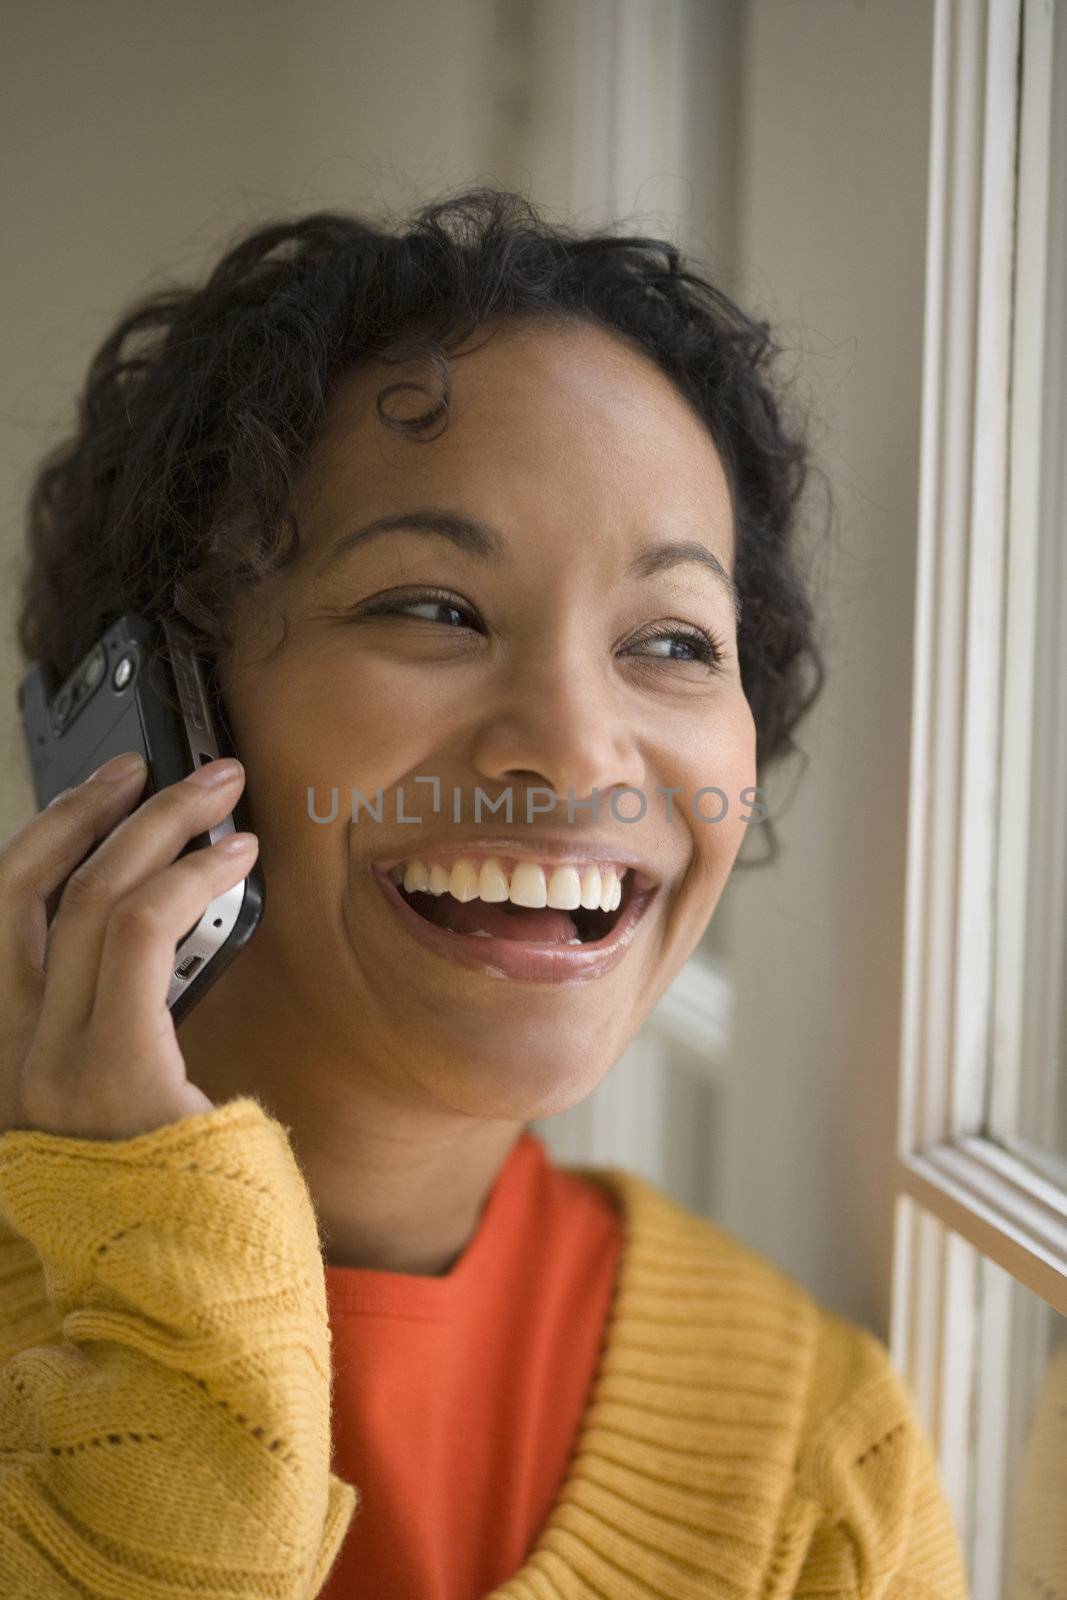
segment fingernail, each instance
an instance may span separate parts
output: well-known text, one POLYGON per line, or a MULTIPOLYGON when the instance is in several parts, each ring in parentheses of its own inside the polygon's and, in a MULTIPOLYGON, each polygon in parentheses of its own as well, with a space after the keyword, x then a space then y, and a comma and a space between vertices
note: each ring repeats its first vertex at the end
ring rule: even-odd
POLYGON ((245 832, 231 835, 218 842, 216 849, 228 854, 239 854, 253 849, 257 844, 257 836, 251 833, 245 832))
POLYGON ((228 759, 210 763, 190 775, 190 781, 206 786, 219 785, 233 781, 242 774, 243 768, 240 762, 228 759))
POLYGON ((130 780, 136 775, 144 775, 146 764, 143 756, 135 752, 127 752, 110 760, 94 771, 85 782, 98 780, 104 783, 117 783, 130 780))

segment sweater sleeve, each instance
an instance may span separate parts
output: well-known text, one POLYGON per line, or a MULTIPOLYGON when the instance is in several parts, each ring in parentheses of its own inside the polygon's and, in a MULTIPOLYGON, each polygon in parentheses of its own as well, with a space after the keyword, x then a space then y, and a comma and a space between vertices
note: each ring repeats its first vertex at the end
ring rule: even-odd
POLYGON ((30 1345, 56 1341, 61 1338, 62 1318, 50 1300, 45 1287, 41 1262, 35 1247, 15 1232, 0 1210, 0 1367, 19 1350, 30 1345))
POLYGON ((808 1401, 808 1424, 796 1464, 793 1488, 779 1532, 769 1577, 768 1600, 950 1600, 971 1600, 961 1544, 939 1474, 936 1457, 908 1387, 893 1364, 888 1348, 868 1331, 820 1307, 823 1328, 808 1401))
POLYGON ((88 1600, 176 1600, 184 1593, 202 1600, 312 1600, 323 1585, 359 1503, 359 1491, 330 1472, 330 1334, 316 1214, 285 1130, 253 1096, 242 1096, 208 1112, 123 1141, 78 1139, 18 1129, 0 1135, 0 1279, 5 1301, 0 1330, 0 1600, 88 1600))

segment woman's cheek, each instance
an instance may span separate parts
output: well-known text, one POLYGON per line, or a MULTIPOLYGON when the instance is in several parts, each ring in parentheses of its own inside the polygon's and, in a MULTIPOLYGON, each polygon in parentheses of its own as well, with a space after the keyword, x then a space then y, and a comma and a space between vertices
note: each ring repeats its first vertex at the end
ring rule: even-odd
POLYGON ((306 871, 316 859, 332 864, 337 827, 349 825, 354 797, 358 804, 360 844, 370 828, 380 789, 384 798, 383 823, 395 822, 396 792, 402 790, 404 812, 417 815, 430 791, 423 785, 410 786, 413 775, 433 776, 437 770, 433 753, 442 749, 452 717, 460 727, 461 707, 449 707, 440 692, 429 709, 398 685, 397 674, 377 673, 333 687, 327 695, 316 690, 297 696, 290 685, 280 712, 267 721, 256 717, 248 765, 250 793, 256 783, 266 800, 256 814, 265 858, 282 852, 306 871))
POLYGON ((747 816, 754 810, 750 792, 756 783, 755 748, 755 724, 748 702, 740 695, 737 703, 716 720, 714 735, 706 740, 703 749, 687 763, 685 777, 674 780, 685 785, 674 801, 685 812, 685 821, 694 839, 694 852, 711 879, 720 882, 725 879, 744 840, 747 816))

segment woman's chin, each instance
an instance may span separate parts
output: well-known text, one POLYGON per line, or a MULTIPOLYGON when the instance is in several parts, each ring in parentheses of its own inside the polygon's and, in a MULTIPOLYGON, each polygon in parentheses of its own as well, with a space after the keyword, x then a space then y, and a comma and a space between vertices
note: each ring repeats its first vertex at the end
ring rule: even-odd
POLYGON ((443 1051, 439 1032, 432 1041, 405 1030, 404 1041, 396 1043, 397 1057, 410 1064, 405 1075, 416 1077, 422 1088, 448 1110, 483 1119, 527 1121, 558 1115, 584 1101, 610 1069, 625 1045, 616 1053, 589 1050, 588 1041, 562 1030, 554 1047, 550 1029, 524 1047, 522 1040, 492 1038, 485 1029, 473 1028, 468 1039, 451 1051, 443 1051))

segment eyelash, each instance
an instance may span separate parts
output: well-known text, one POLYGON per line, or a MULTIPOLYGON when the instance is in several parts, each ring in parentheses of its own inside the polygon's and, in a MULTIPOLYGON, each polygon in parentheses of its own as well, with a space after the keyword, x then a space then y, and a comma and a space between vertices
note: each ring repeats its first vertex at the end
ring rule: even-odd
MULTIPOLYGON (((680 638, 696 652, 700 662, 713 670, 718 669, 726 658, 725 646, 718 637, 695 628, 677 627, 649 635, 635 642, 640 643, 656 642, 662 639, 680 638)), ((432 604, 446 607, 469 616, 474 615, 467 607, 456 602, 449 596, 428 591, 400 601, 387 601, 363 609, 359 614, 366 615, 402 614, 409 607, 432 604)), ((673 658, 666 657, 650 657, 646 659, 671 664, 673 658)))

